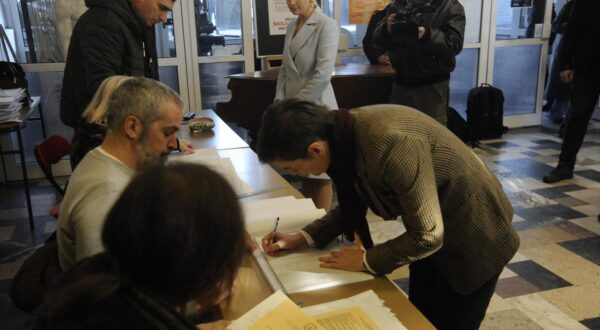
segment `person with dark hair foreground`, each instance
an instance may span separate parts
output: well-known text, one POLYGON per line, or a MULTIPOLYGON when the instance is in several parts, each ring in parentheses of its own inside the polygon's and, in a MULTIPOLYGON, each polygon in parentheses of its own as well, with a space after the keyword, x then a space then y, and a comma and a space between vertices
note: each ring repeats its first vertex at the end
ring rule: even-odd
MULTIPOLYGON (((143 171, 131 181, 108 215, 102 233, 102 241, 107 251, 81 261, 65 274, 46 298, 42 315, 35 326, 41 329, 135 329, 196 329, 182 318, 176 308, 195 298, 203 307, 215 305, 230 293, 236 272, 245 253, 243 220, 236 196, 229 184, 217 173, 201 165, 187 164, 159 165, 154 164, 143 171)), ((215 323, 205 324, 215 330, 215 323)), ((225 320, 216 325, 226 326, 225 320)))
POLYGON ((274 104, 265 111, 257 145, 260 161, 270 162, 292 172, 319 174, 326 172, 337 186, 339 206, 297 232, 268 234, 262 239, 263 248, 270 254, 310 246, 323 247, 341 234, 355 243, 320 259, 322 267, 354 271, 368 271, 375 274, 386 274, 403 265, 410 264, 409 299, 438 329, 477 329, 483 319, 500 273, 518 250, 519 238, 511 223, 513 211, 510 203, 497 179, 474 153, 450 131, 430 117, 417 110, 404 106, 387 104, 362 107, 351 111, 342 110, 330 112, 325 108, 310 102, 289 99, 274 104), (366 218, 367 207, 388 221, 401 216, 406 233, 373 247, 366 218))

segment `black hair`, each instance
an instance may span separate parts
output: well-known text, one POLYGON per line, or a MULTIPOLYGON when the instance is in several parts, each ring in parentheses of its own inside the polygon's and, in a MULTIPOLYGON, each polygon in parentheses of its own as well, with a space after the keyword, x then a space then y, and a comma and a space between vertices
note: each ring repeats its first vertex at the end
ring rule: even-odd
POLYGON ((308 146, 312 143, 319 140, 328 141, 328 132, 333 124, 333 115, 326 107, 307 101, 294 98, 279 101, 269 106, 263 114, 262 123, 257 140, 257 152, 260 160, 264 162, 271 162, 275 160, 293 160, 308 157, 308 146))
POLYGON ((191 164, 152 164, 132 180, 108 214, 102 235, 102 239, 106 249, 117 261, 120 275, 129 281, 132 286, 154 293, 174 304, 181 304, 193 298, 204 300, 209 305, 220 293, 219 287, 230 288, 245 251, 243 236, 244 228, 240 207, 235 194, 229 184, 217 173, 204 166, 191 164))

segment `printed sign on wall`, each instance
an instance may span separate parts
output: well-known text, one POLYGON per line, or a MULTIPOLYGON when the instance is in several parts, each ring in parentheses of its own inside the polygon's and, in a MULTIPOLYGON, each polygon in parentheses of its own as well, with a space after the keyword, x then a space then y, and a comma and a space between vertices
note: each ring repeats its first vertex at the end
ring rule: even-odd
POLYGON ((349 23, 354 24, 368 24, 369 21, 374 11, 381 10, 391 2, 388 0, 349 0, 349 23))
POLYGON ((287 26, 295 17, 295 15, 291 13, 287 5, 287 0, 268 0, 269 29, 270 35, 285 35, 287 26))

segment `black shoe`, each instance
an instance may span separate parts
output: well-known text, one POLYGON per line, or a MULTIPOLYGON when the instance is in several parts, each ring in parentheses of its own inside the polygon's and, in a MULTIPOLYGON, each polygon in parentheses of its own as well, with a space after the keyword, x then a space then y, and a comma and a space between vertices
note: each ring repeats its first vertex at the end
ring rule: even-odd
POLYGON ((567 167, 559 166, 558 166, 547 175, 543 177, 543 182, 548 183, 555 183, 564 180, 573 178, 573 171, 567 167))

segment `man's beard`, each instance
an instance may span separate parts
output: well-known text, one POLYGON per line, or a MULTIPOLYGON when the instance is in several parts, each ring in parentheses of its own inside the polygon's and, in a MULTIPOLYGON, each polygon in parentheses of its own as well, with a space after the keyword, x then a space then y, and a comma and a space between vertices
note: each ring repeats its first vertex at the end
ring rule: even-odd
POLYGON ((168 151, 161 153, 157 153, 151 150, 149 144, 146 139, 142 139, 136 146, 136 153, 138 157, 140 165, 144 166, 150 163, 155 163, 159 162, 164 164, 167 159, 168 151))

